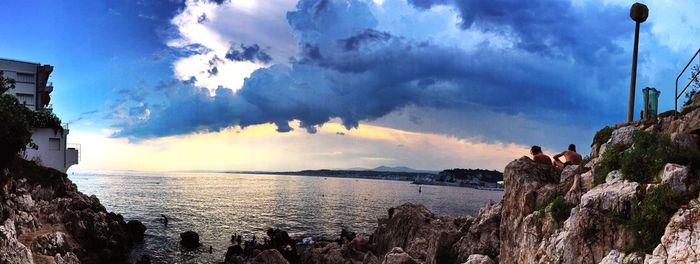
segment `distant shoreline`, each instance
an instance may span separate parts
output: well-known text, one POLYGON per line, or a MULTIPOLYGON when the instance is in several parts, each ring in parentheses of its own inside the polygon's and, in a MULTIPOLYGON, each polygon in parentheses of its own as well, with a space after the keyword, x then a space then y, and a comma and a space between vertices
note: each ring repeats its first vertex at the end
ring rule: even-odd
POLYGON ((365 179, 383 180, 406 181, 418 185, 447 186, 469 188, 490 191, 504 191, 504 189, 471 184, 466 184, 454 182, 442 182, 422 179, 435 177, 439 173, 421 172, 399 172, 383 171, 361 170, 334 170, 322 169, 320 170, 309 170, 286 172, 252 171, 229 171, 223 172, 229 174, 257 174, 297 176, 325 177, 336 178, 365 179))

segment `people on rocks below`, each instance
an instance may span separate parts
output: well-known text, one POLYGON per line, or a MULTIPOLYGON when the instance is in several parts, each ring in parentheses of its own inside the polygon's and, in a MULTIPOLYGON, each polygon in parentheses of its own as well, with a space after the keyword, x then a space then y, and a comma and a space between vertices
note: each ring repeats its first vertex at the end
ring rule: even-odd
POLYGON ((552 165, 552 161, 550 157, 544 154, 543 154, 542 150, 540 146, 535 145, 531 147, 531 151, 530 151, 533 156, 533 160, 537 163, 549 165, 552 165))
POLYGON ((582 156, 578 153, 576 152, 576 148, 575 144, 570 144, 567 150, 564 151, 558 154, 553 156, 554 161, 553 165, 559 168, 563 168, 569 165, 580 165, 582 162, 582 156), (566 161, 562 162, 559 158, 563 156, 564 157, 566 161))

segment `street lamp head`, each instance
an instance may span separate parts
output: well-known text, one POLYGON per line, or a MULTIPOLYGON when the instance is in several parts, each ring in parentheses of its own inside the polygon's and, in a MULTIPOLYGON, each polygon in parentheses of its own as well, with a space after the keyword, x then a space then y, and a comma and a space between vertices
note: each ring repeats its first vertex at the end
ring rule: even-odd
POLYGON ((646 21, 647 20, 649 11, 647 6, 643 4, 639 3, 634 3, 631 8, 630 11, 630 15, 631 19, 639 23, 646 21))

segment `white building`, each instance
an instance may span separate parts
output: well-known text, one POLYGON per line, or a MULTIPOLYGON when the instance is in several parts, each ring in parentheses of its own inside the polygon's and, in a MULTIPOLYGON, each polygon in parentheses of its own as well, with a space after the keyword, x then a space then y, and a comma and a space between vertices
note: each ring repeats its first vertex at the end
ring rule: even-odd
MULTIPOLYGON (((52 111, 50 104, 51 99, 50 95, 53 90, 52 84, 48 82, 49 76, 53 70, 53 66, 49 65, 42 65, 38 63, 20 61, 0 58, 0 71, 2 71, 4 77, 15 80, 16 84, 15 89, 8 90, 7 94, 13 95, 28 108, 34 111, 52 111)), ((37 147, 36 149, 29 147, 23 154, 25 159, 30 160, 34 160, 44 166, 53 168, 65 173, 69 167, 79 162, 79 147, 68 147, 67 140, 67 136, 69 132, 67 125, 62 125, 63 130, 56 130, 53 128, 34 128, 32 135, 32 141, 37 147)))

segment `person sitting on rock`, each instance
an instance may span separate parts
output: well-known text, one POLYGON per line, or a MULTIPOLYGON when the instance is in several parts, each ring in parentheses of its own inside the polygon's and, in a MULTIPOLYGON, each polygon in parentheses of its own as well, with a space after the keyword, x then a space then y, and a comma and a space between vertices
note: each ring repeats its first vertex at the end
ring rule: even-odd
POLYGON ((544 154, 543 153, 540 146, 534 145, 536 146, 532 146, 531 151, 530 151, 533 156, 533 160, 537 163, 541 164, 552 165, 552 161, 550 157, 544 154))
POLYGON ((563 168, 570 165, 580 165, 582 162, 582 156, 576 152, 576 147, 574 144, 570 144, 567 150, 563 151, 563 152, 553 156, 554 161, 553 165, 559 168, 563 168), (566 160, 564 163, 559 158, 563 156, 566 160))

